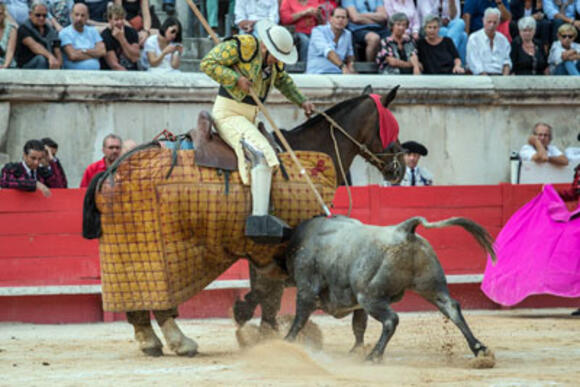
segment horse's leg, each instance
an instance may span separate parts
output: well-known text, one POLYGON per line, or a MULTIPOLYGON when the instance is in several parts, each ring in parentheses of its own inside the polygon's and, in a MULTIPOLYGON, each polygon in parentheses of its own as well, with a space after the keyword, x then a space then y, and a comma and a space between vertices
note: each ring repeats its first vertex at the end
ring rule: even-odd
POLYGON ((284 281, 277 279, 270 278, 256 270, 250 262, 250 279, 251 289, 249 293, 244 297, 245 301, 237 300, 234 306, 234 317, 237 323, 242 325, 253 317, 254 311, 258 304, 261 306, 262 314, 261 326, 266 328, 265 323, 277 331, 277 323, 276 318, 280 308, 282 295, 284 288, 284 281))
POLYGON ((180 356, 187 356, 192 357, 196 355, 198 346, 196 342, 184 335, 174 320, 178 315, 177 307, 165 310, 154 310, 153 312, 158 323, 162 331, 168 345, 170 349, 180 356))
POLYGON ((133 325, 136 339, 142 352, 149 356, 157 357, 163 355, 162 348, 162 343, 156 335, 151 324, 149 311, 133 311, 129 312, 126 312, 128 322, 133 325))

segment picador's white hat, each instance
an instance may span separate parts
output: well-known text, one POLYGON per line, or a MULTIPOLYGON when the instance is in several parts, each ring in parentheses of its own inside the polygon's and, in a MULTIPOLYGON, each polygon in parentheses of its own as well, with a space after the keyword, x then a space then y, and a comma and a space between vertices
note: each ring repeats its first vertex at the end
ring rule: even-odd
POLYGON ((297 50, 294 44, 293 37, 287 29, 281 26, 275 24, 268 20, 261 20, 256 23, 256 29, 260 40, 264 43, 270 54, 280 61, 286 64, 294 64, 297 62, 298 56, 297 50))

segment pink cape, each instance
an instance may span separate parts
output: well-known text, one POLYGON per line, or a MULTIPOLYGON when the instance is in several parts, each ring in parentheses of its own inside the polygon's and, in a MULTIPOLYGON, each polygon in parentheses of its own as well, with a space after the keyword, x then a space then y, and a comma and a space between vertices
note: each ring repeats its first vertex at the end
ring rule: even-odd
POLYGON ((549 294, 566 297, 580 297, 580 207, 571 213, 556 191, 551 185, 547 185, 540 194, 517 211, 510 219, 498 235, 495 245, 498 261, 494 266, 489 256, 481 289, 494 302, 507 306, 515 305, 531 294, 549 294))

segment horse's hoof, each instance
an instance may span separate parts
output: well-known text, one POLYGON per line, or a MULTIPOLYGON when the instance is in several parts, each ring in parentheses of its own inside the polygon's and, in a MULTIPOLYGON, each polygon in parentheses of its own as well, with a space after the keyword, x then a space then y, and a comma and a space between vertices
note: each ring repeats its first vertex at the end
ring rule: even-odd
POLYGON ((365 361, 374 363, 378 363, 382 362, 383 356, 383 355, 373 351, 366 357, 365 361))
POLYGON ((149 348, 141 348, 141 351, 146 355, 152 357, 161 357, 163 354, 162 348, 160 347, 151 347, 149 348))
POLYGON ((476 357, 470 360, 470 367, 477 369, 487 369, 495 367, 495 356, 492 350, 488 348, 484 348, 478 352, 476 357))
POLYGON ((178 355, 183 356, 191 357, 196 356, 198 347, 197 343, 193 340, 184 335, 179 328, 173 318, 168 318, 161 327, 163 334, 170 349, 178 355))
POLYGON ((196 342, 191 339, 187 337, 184 337, 184 338, 178 347, 174 349, 172 347, 172 349, 178 356, 189 357, 194 357, 198 352, 198 346, 196 342))
POLYGON ((153 357, 159 357, 163 355, 162 348, 162 344, 151 326, 140 326, 134 325, 135 333, 135 338, 139 344, 139 348, 145 355, 153 357))

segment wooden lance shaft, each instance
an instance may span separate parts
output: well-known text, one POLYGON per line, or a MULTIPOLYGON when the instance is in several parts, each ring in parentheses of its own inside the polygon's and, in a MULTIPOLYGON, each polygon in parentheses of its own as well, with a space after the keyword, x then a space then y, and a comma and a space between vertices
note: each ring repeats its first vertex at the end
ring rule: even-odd
MULTIPOLYGON (((331 216, 332 214, 308 175, 280 130, 275 123, 269 112, 260 100, 253 89, 251 87, 249 93, 252 98, 260 110, 264 115, 272 127, 275 133, 286 151, 290 154, 291 158, 300 171, 300 174, 304 176, 308 184, 326 215, 331 216)), ((219 39, 197 7, 192 0, 186 0, 189 6, 211 38, 216 45, 220 43, 219 39)), ((239 69, 234 65, 235 70, 240 73, 239 69)))

